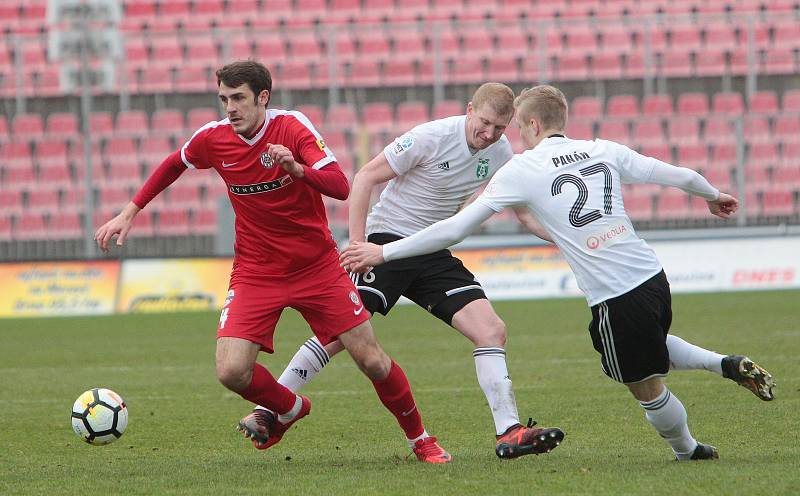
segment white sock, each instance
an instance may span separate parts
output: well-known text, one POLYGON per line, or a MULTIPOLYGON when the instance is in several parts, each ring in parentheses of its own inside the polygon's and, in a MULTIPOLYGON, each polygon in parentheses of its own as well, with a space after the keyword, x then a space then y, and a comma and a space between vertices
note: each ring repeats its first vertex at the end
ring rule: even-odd
POLYGON ((295 418, 300 411, 302 407, 302 400, 300 396, 296 395, 296 400, 294 405, 290 411, 283 414, 278 414, 278 421, 285 424, 295 418))
POLYGON ((413 449, 417 441, 425 438, 430 437, 426 430, 423 430, 423 433, 419 436, 413 439, 407 439, 407 440, 409 447, 413 449))
POLYGON ((497 435, 503 434, 509 427, 520 423, 511 379, 508 373, 505 350, 499 347, 480 347, 473 351, 478 381, 490 406, 494 421, 497 435))
MULTIPOLYGON (((330 358, 327 352, 316 337, 312 337, 305 342, 295 354, 279 378, 277 382, 294 392, 299 391, 302 387, 313 379, 325 366, 329 362, 330 358)), ((269 410, 261 406, 256 406, 257 409, 269 410)))
POLYGON ((725 356, 689 343, 679 337, 672 335, 667 335, 666 342, 668 350, 671 368, 677 370, 690 370, 705 369, 716 373, 722 375, 721 361, 725 356))
POLYGON ((655 400, 639 403, 645 410, 645 417, 671 447, 677 458, 685 459, 690 457, 697 445, 697 441, 692 436, 688 428, 686 411, 679 399, 665 387, 662 392, 655 400))

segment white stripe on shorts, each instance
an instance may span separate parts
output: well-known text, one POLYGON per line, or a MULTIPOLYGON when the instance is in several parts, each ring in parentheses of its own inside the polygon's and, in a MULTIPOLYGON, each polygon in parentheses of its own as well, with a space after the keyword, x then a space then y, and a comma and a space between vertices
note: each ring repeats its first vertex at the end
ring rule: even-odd
POLYGON ((612 378, 623 383, 623 379, 616 354, 613 338, 613 332, 611 328, 608 308, 606 302, 599 303, 599 332, 605 353, 606 361, 612 378))

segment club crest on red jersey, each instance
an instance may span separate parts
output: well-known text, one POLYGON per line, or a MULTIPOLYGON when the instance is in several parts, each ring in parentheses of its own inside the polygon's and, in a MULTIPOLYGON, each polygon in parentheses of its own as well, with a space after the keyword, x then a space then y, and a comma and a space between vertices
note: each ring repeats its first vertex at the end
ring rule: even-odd
POLYGON ((265 168, 272 168, 274 165, 273 161, 267 152, 263 152, 261 155, 260 161, 265 168))

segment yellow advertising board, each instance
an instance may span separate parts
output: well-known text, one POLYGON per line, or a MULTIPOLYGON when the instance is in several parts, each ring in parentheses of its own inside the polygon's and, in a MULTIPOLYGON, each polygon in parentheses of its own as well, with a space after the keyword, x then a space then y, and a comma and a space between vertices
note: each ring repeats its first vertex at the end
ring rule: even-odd
POLYGON ((544 246, 473 249, 467 250, 454 250, 453 254, 460 259, 471 272, 514 272, 534 270, 569 269, 566 261, 558 249, 552 245, 544 246))
POLYGON ((117 308, 117 312, 164 312, 220 309, 225 301, 232 264, 232 259, 203 258, 205 259, 174 259, 128 260, 123 263, 117 308))
POLYGON ((0 300, 0 316, 5 317, 63 315, 91 315, 108 314, 113 312, 120 263, 116 261, 94 261, 90 262, 19 263, 7 264, 0 264, 0 286, 2 290, 0 300))

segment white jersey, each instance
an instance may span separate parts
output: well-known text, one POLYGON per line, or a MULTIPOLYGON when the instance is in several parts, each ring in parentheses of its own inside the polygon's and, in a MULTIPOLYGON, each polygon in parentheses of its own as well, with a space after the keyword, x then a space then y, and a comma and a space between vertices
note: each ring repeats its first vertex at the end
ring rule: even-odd
POLYGON ((593 141, 575 140, 558 136, 545 139, 534 148, 514 157, 493 179, 477 201, 497 212, 508 206, 525 204, 540 221, 564 255, 576 277, 578 285, 585 294, 590 306, 628 292, 662 270, 654 252, 635 232, 623 206, 621 183, 647 183, 658 160, 641 155, 618 143, 599 139, 593 141))
POLYGON ((367 219, 367 234, 380 233, 390 233, 405 237, 413 234, 436 222, 453 216, 471 195, 514 155, 509 141, 504 134, 496 143, 472 155, 466 140, 466 116, 456 116, 429 122, 419 125, 396 139, 384 149, 384 154, 391 168, 398 176, 389 182, 367 219))

